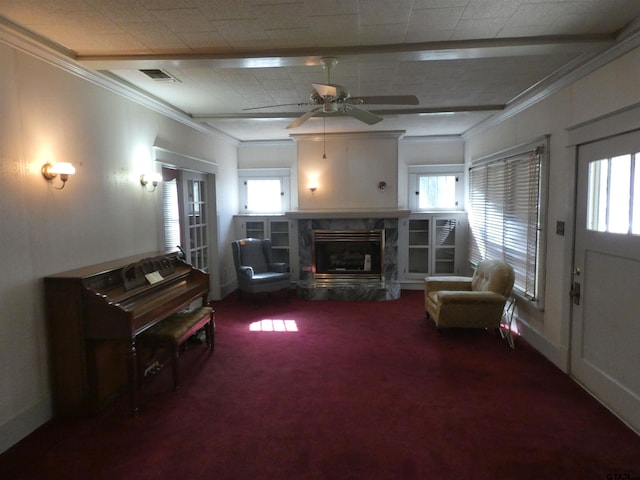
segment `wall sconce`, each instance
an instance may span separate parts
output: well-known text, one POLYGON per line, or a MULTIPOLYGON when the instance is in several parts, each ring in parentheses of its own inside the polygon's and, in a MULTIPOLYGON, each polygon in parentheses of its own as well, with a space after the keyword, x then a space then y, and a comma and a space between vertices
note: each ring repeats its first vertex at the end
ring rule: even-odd
POLYGON ((53 164, 47 162, 42 166, 41 171, 42 175, 46 180, 50 181, 60 175, 60 180, 62 181, 62 185, 59 187, 53 187, 59 190, 63 189, 69 179, 69 175, 75 174, 75 167, 71 163, 67 162, 60 162, 53 164))
POLYGON ((142 174, 140 177, 140 183, 147 191, 151 192, 155 191, 159 182, 163 179, 159 173, 152 173, 150 174, 142 174), (154 189, 148 190, 147 186, 150 182, 154 189))

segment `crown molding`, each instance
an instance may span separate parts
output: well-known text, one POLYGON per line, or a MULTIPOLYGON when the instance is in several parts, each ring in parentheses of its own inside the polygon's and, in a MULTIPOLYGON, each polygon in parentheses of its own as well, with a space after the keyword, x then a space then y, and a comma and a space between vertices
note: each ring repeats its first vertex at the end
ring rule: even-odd
POLYGON ((508 104, 503 111, 487 118, 462 134, 462 138, 465 140, 499 124, 516 115, 528 109, 581 79, 640 46, 640 22, 634 22, 617 37, 618 41, 604 51, 581 55, 573 61, 532 87, 526 92, 508 104))
POLYGON ((236 139, 215 129, 194 120, 188 115, 181 111, 161 102, 157 99, 113 80, 106 75, 93 71, 76 61, 73 52, 47 41, 20 27, 0 16, 0 42, 8 46, 40 60, 46 63, 120 96, 202 133, 215 136, 227 142, 237 146, 240 142, 236 139))
POLYGON ((400 143, 404 144, 413 143, 463 143, 462 135, 453 134, 451 135, 437 135, 429 136, 431 135, 417 136, 405 136, 400 139, 400 143))
POLYGON ((275 140, 255 140, 241 141, 239 146, 240 148, 247 147, 295 147, 295 141, 292 139, 277 139, 275 140))

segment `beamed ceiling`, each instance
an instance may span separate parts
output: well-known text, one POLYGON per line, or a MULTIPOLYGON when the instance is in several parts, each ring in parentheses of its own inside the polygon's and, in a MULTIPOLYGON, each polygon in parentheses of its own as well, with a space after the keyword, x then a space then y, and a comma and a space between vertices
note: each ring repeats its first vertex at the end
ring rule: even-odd
POLYGON ((217 0, 0 0, 0 28, 30 40, 134 94, 143 96, 185 118, 240 141, 282 140, 293 134, 393 130, 406 131, 406 136, 460 135, 496 116, 505 116, 553 91, 614 51, 622 52, 636 45, 640 0, 217 0), (371 126, 341 112, 314 116, 297 128, 287 129, 287 125, 316 105, 308 105, 313 83, 328 83, 330 73, 330 83, 344 86, 352 97, 390 95, 416 95, 418 105, 359 105, 384 119, 371 126), (327 72, 320 59, 333 56, 339 62, 327 72), (149 70, 169 78, 155 79, 141 70, 149 70))

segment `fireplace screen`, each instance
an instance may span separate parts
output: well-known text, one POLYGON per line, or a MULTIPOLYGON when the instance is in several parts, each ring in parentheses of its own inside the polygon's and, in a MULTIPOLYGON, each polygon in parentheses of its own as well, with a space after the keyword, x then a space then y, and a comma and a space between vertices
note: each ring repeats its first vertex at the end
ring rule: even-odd
POLYGON ((313 237, 314 280, 318 283, 334 284, 339 283, 383 283, 384 257, 384 228, 376 230, 314 230, 313 237))

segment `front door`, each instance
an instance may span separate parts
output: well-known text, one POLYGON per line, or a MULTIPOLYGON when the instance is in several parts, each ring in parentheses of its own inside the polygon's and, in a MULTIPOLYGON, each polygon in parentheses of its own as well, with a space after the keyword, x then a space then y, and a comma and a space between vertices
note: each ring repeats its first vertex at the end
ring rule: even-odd
POLYGON ((640 153, 640 132, 633 132, 578 147, 578 171, 575 250, 572 295, 573 299, 571 345, 571 374, 611 410, 637 431, 640 431, 640 329, 640 153))

